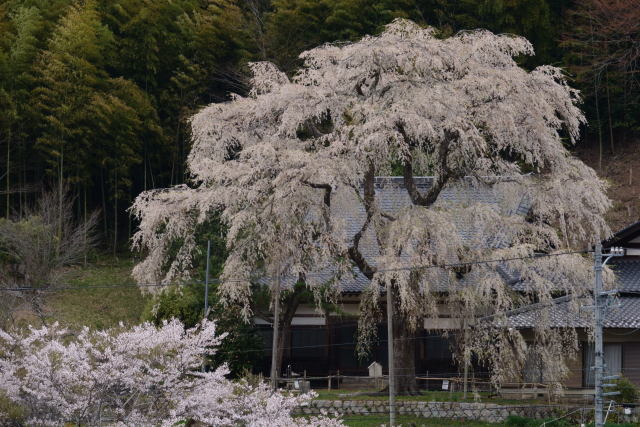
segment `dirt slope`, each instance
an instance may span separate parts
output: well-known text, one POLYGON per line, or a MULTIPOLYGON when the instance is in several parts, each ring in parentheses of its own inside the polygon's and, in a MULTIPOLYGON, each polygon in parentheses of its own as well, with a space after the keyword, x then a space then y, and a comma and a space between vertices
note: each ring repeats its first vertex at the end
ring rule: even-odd
POLYGON ((599 166, 599 152, 597 144, 585 144, 576 150, 576 155, 595 170, 610 185, 608 193, 613 202, 613 206, 607 216, 607 220, 613 232, 618 231, 628 225, 640 220, 640 141, 635 141, 617 149, 612 156, 609 147, 605 147, 601 170, 599 166))

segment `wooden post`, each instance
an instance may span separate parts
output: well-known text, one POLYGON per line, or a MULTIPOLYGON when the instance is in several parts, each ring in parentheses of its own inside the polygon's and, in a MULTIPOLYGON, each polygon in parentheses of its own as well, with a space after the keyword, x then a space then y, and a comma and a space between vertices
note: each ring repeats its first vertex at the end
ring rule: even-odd
POLYGON ((271 367, 271 385, 273 390, 276 391, 278 387, 278 382, 277 378, 278 372, 277 360, 278 348, 278 337, 280 292, 280 268, 278 264, 276 271, 276 277, 274 289, 274 305, 273 328, 272 358, 271 367))
POLYGON ((463 384, 463 399, 465 400, 467 399, 468 381, 468 369, 470 360, 468 346, 468 334, 467 321, 466 316, 463 320, 464 338, 463 360, 464 366, 463 379, 464 383, 463 384))
POLYGON ((388 359, 389 379, 388 383, 389 397, 389 423, 391 427, 394 427, 396 418, 395 397, 395 383, 394 350, 393 325, 393 300, 391 282, 387 281, 386 292, 387 330, 388 334, 387 338, 388 344, 388 359))

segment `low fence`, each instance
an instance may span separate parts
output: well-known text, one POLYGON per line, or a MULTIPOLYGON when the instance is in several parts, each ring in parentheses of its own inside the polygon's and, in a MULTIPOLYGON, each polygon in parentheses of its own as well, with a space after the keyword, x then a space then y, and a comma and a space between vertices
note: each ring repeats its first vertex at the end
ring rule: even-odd
MULTIPOLYGON (((550 399, 549 388, 547 384, 532 382, 504 383, 497 387, 489 381, 472 378, 465 379, 461 377, 423 376, 415 376, 419 387, 423 389, 447 391, 451 393, 463 391, 465 383, 469 392, 484 392, 498 396, 508 395, 515 398, 546 397, 550 399)), ((291 388, 296 381, 303 380, 308 381, 312 384, 312 388, 325 388, 329 390, 366 388, 371 389, 381 389, 386 387, 388 383, 388 376, 386 375, 376 377, 345 375, 338 373, 334 375, 322 376, 308 376, 304 374, 294 377, 278 377, 279 387, 291 388)))

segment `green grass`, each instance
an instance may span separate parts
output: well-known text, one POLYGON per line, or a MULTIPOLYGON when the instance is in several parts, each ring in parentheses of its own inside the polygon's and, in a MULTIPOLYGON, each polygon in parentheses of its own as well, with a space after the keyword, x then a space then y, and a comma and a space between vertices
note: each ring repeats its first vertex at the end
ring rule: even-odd
MULTIPOLYGON (((493 427, 502 425, 504 424, 494 424, 477 421, 467 421, 446 419, 430 418, 424 418, 412 416, 399 416, 396 421, 398 425, 408 426, 412 425, 419 426, 447 426, 470 427, 493 427)), ((357 416, 347 416, 343 417, 344 424, 351 427, 358 427, 388 425, 389 421, 388 415, 367 415, 357 416)))
MULTIPOLYGON (((398 416, 396 420, 398 425, 407 426, 447 426, 470 427, 539 427, 544 420, 534 419, 522 417, 508 417, 506 421, 502 423, 492 423, 470 420, 462 420, 431 418, 424 418, 413 416, 398 416)), ((349 415, 342 418, 345 424, 351 427, 380 426, 389 424, 389 418, 387 414, 381 415, 349 415)), ((576 425, 574 422, 567 420, 554 421, 550 426, 559 427, 567 427, 576 425)), ((632 427, 638 425, 629 423, 623 424, 607 423, 604 427, 632 427)), ((594 426, 591 422, 588 426, 594 426)))
MULTIPOLYGON (((431 401, 444 402, 448 401, 455 402, 474 402, 472 393, 468 393, 467 399, 463 399, 463 392, 433 391, 423 391, 421 395, 411 396, 397 396, 397 400, 404 401, 431 401)), ((369 395, 347 396, 340 396, 346 394, 350 394, 358 392, 365 392, 368 390, 353 390, 335 389, 331 390, 313 389, 319 396, 315 399, 322 400, 388 400, 388 395, 369 395)), ((479 392, 481 398, 480 402, 485 403, 508 404, 516 404, 521 405, 525 401, 516 399, 504 399, 497 397, 489 397, 489 393, 479 392)), ((530 404, 538 403, 545 404, 546 401, 538 399, 527 399, 525 403, 530 404)))
POLYGON ((139 289, 135 286, 125 287, 106 287, 116 285, 136 285, 131 275, 133 261, 129 259, 115 259, 111 257, 103 257, 85 267, 74 267, 65 272, 61 280, 62 287, 76 287, 85 289, 62 290, 54 293, 47 298, 47 307, 51 321, 58 321, 62 324, 70 326, 87 326, 99 328, 105 328, 116 325, 120 322, 127 324, 133 324, 139 322, 148 298, 142 295, 139 289))

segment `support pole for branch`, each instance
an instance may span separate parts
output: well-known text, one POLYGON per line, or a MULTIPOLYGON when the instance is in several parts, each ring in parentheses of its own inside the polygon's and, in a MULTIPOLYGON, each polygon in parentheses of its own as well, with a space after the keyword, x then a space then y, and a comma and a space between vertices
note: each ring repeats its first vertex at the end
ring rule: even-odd
POLYGON ((395 426, 396 415, 395 400, 395 377, 394 354, 393 319, 393 301, 391 283, 387 282, 387 303, 387 325, 388 339, 389 379, 388 383, 389 395, 389 418, 391 427, 395 426))
POLYGON ((274 304, 273 327, 272 357, 271 366, 271 385, 273 390, 276 391, 278 387, 277 375, 278 373, 277 365, 278 343, 279 324, 280 296, 280 271, 279 264, 276 271, 275 284, 273 289, 274 297, 274 304))
POLYGON ((209 309, 208 305, 209 283, 210 265, 210 261, 211 243, 209 239, 207 242, 207 257, 206 261, 205 282, 205 291, 204 312, 204 316, 207 317, 208 315, 208 309, 209 309))
POLYGON ((468 344, 468 328, 466 316, 463 320, 464 340, 464 346, 463 361, 464 365, 463 378, 463 399, 467 399, 468 385, 468 371, 470 359, 469 355, 468 344))

